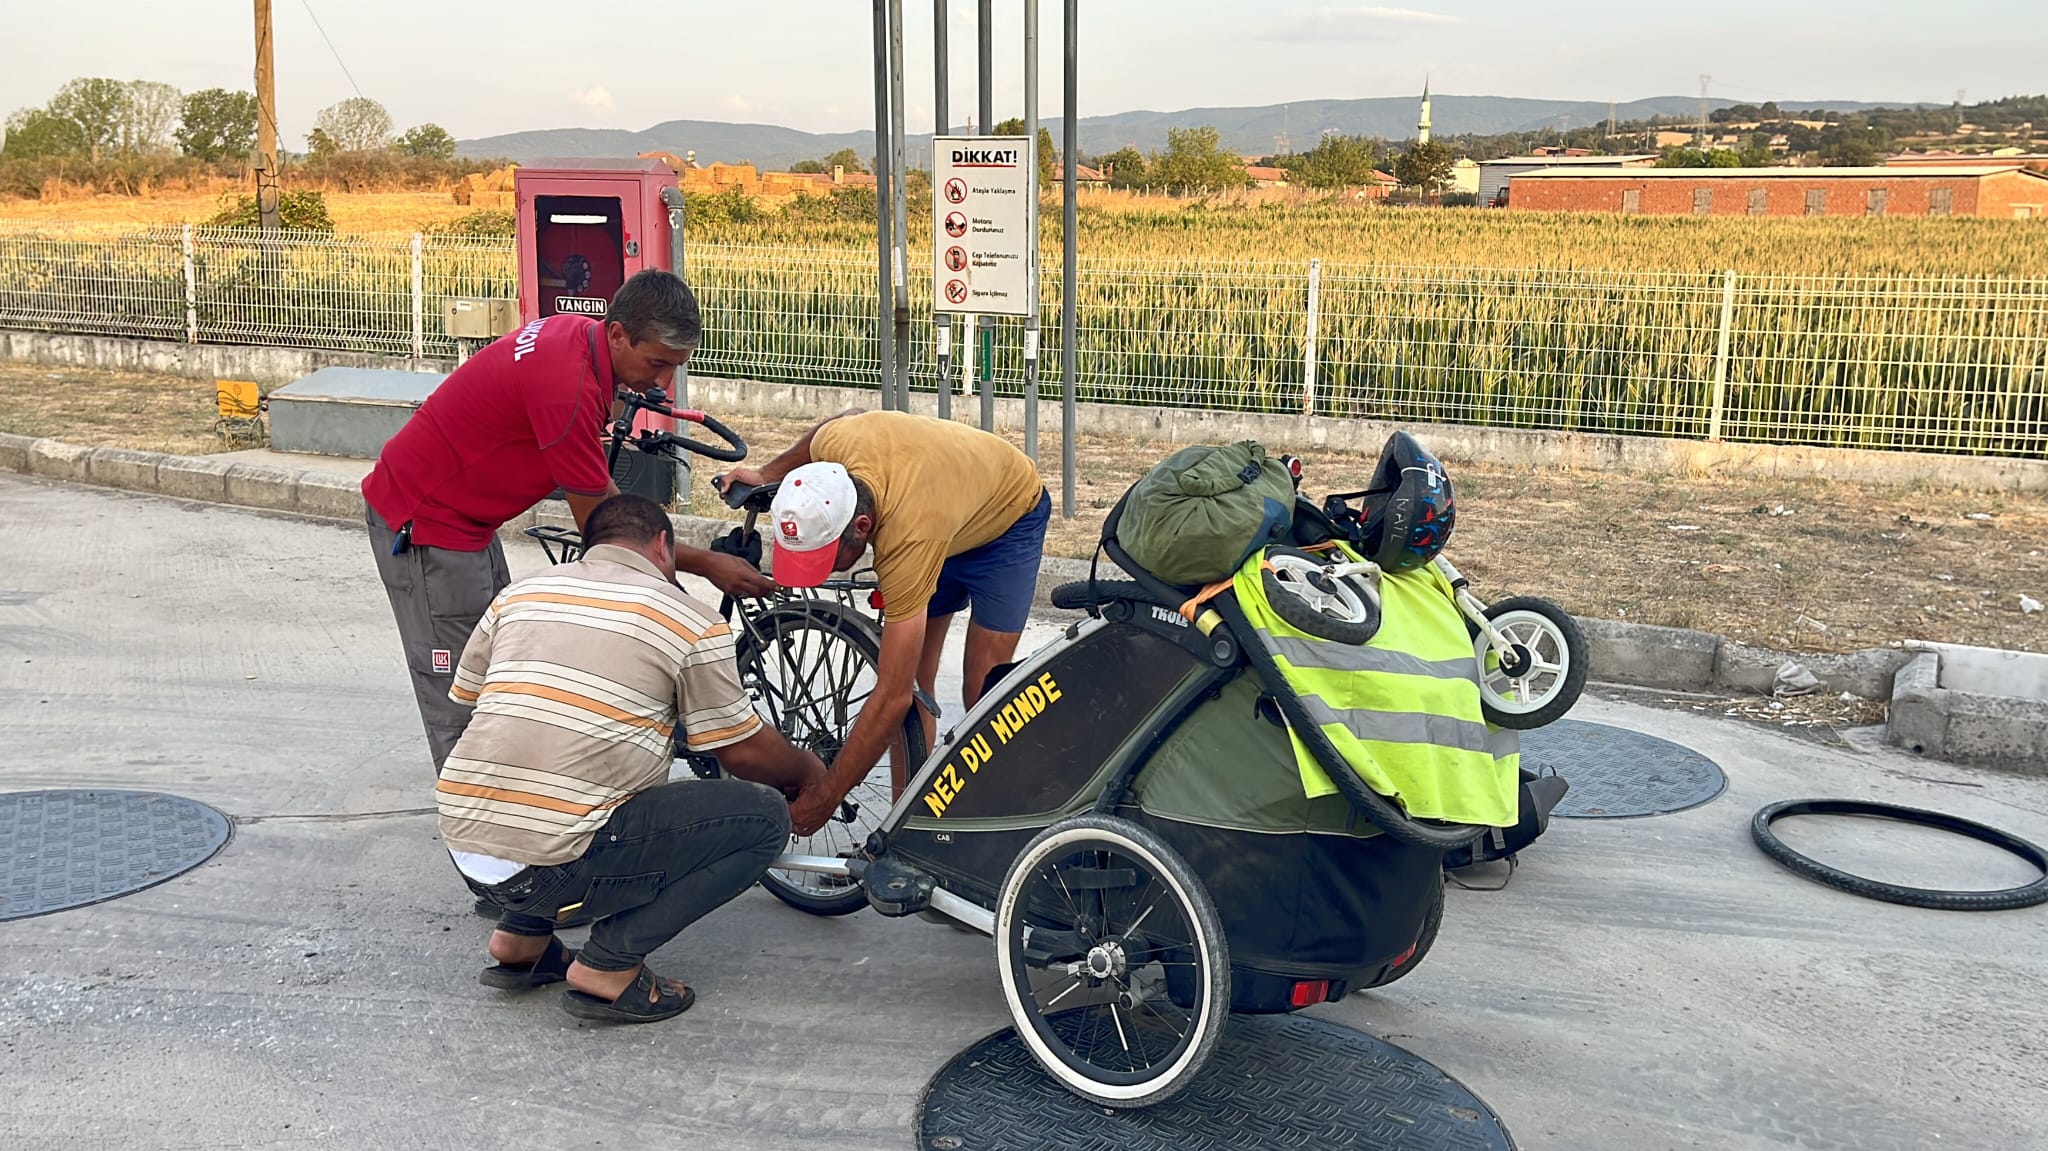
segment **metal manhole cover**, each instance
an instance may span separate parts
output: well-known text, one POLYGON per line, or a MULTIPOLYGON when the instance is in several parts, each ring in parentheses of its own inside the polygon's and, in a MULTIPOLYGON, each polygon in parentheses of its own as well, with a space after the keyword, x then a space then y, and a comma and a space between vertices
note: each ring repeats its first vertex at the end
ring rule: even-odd
POLYGON ((95 790, 48 790, 0 794, 0 861, 6 869, 0 883, 0 920, 18 919, 98 903, 150 887, 207 861, 227 842, 231 831, 229 819, 216 810, 188 799, 154 792, 95 790))
POLYGON ((1070 1094, 1042 1071, 1012 1029, 992 1034, 953 1058, 928 1085, 915 1122, 919 1151, 1040 1151, 1045 1148, 1114 1148, 1118 1151, 1252 1151, 1263 1148, 1513 1151, 1514 1142, 1489 1106, 1436 1067, 1397 1047, 1361 1032, 1304 1016, 1233 1016, 1203 1072, 1183 1092, 1152 1108, 1110 1110, 1070 1094))
POLYGON ((1551 770, 1566 779, 1570 788, 1552 815, 1576 818, 1619 818, 1668 814, 1701 805, 1721 795, 1727 778, 1713 761, 1690 749, 1667 740, 1608 725, 1566 719, 1521 734, 1522 766, 1533 771, 1551 770))

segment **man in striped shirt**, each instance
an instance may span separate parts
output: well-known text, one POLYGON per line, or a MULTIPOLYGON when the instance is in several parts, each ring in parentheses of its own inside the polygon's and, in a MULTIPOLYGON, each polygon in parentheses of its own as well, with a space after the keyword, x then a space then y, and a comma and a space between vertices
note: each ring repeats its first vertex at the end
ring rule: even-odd
POLYGON ((761 722, 738 679, 731 632, 717 613, 675 585, 673 528, 664 510, 644 497, 620 494, 597 506, 585 521, 585 557, 507 587, 489 606, 462 654, 449 695, 475 711, 437 782, 442 838, 471 889, 502 910, 482 982, 514 991, 567 979, 564 1008, 581 1018, 643 1023, 678 1015, 695 1001, 692 989, 651 974, 644 957, 757 881, 791 834, 789 803, 824 786, 824 765, 761 722), (690 751, 713 754, 729 779, 667 782, 679 723, 690 751), (555 926, 578 912, 595 920, 582 953, 571 953, 553 936, 555 926))

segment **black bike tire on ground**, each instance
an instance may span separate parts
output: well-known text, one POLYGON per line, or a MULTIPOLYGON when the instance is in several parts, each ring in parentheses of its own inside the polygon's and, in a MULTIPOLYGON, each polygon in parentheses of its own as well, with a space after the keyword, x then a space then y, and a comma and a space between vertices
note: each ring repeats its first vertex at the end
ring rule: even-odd
MULTIPOLYGON (((814 626, 829 618, 830 628, 857 650, 870 667, 879 664, 879 629, 855 614, 843 611, 819 612, 816 606, 776 605, 758 615, 756 624, 767 624, 779 616, 792 616, 802 613, 805 624, 814 626)), ((770 872, 763 875, 759 883, 788 906, 819 916, 849 915, 869 906, 864 887, 854 883, 842 893, 828 898, 811 895, 784 882, 770 872)), ((925 757, 924 728, 915 704, 904 715, 904 733, 910 764, 907 771, 914 773, 925 757)), ((742 628, 737 634, 735 654, 743 675, 756 641, 752 633, 742 628)))
POLYGON ((1504 712, 1487 703, 1483 692, 1481 702, 1484 718, 1495 726, 1516 730, 1530 730, 1548 725, 1563 717, 1575 705, 1583 691, 1588 672, 1587 647, 1582 631, 1570 614, 1554 602, 1536 597, 1513 597, 1488 606, 1486 613, 1489 620, 1510 612, 1523 611, 1542 616, 1557 630, 1567 650, 1570 662, 1558 695, 1542 707, 1527 713, 1504 712))
MULTIPOLYGON (((1317 611, 1294 592, 1284 587, 1269 567, 1261 572, 1262 589, 1269 606, 1287 624, 1314 637, 1344 644, 1361 645, 1366 643, 1378 632, 1381 622, 1380 605, 1364 581, 1356 576, 1341 577, 1352 585, 1351 590, 1368 612, 1368 618, 1361 622, 1336 619, 1317 611)), ((1295 548, 1267 548, 1268 558, 1278 552, 1309 559, 1320 564, 1327 559, 1295 548)))
POLYGON ((1405 977, 1418 967, 1430 950, 1440 931, 1446 903, 1446 884, 1440 880, 1437 893, 1420 929, 1414 949, 1402 963, 1377 980, 1359 990, 1367 990, 1385 987, 1405 977))
POLYGON ((1874 802, 1840 799, 1808 799, 1778 802, 1758 810, 1751 823, 1752 838, 1767 856, 1802 878, 1866 898, 1926 909, 1954 911, 1993 911, 2021 909, 2048 902, 2048 850, 1994 827, 1939 812, 1874 802), (1908 887, 1865 878, 1824 864, 1789 847, 1775 834, 1772 825, 1781 818, 1809 815, 1871 816, 1928 827, 1973 839, 2013 854, 2042 870, 2042 877, 2026 885, 1997 891, 1959 891, 1908 887))

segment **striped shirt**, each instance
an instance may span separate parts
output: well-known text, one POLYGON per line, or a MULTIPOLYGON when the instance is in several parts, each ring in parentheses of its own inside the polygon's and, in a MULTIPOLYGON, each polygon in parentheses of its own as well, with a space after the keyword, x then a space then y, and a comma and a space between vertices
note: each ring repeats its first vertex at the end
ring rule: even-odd
POLYGON ((580 858, 619 802, 668 779, 678 722, 691 752, 705 752, 745 740, 762 724, 738 679, 732 633, 717 613, 670 582, 646 558, 625 548, 598 544, 582 559, 510 585, 494 601, 470 638, 455 672, 449 696, 476 708, 470 724, 446 762, 436 787, 443 839, 448 849, 536 866, 558 865, 580 858))

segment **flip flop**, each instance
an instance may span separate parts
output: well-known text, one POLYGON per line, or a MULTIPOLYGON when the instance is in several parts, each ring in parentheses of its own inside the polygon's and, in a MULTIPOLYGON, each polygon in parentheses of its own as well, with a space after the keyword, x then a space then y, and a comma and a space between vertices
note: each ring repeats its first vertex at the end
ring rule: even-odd
POLYGON ((695 1003, 695 989, 686 987, 680 994, 643 964, 636 979, 614 1000, 610 1001, 573 989, 563 992, 562 1007, 570 1015, 585 1020, 622 1023, 646 1023, 662 1021, 682 1014, 695 1003))
POLYGON ((536 962, 526 965, 495 964, 482 970, 479 975, 479 981, 483 986, 510 991, 524 991, 563 981, 576 953, 567 947, 557 938, 551 937, 547 948, 536 962))

